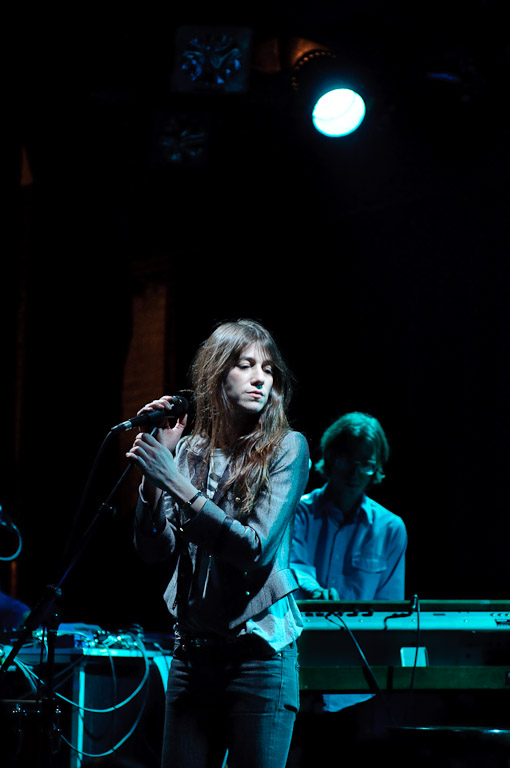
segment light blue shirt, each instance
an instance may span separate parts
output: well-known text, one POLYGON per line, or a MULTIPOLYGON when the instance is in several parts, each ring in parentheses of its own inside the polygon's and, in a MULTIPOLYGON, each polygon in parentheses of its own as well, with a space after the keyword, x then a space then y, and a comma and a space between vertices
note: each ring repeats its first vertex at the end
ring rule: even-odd
MULTIPOLYGON (((341 600, 403 600, 405 590, 405 553, 407 545, 407 535, 404 520, 365 495, 351 522, 345 522, 342 512, 330 499, 326 485, 303 496, 297 506, 290 560, 290 564, 300 588, 295 594, 296 599, 308 599, 316 588, 336 588, 341 600)), ((335 711, 367 699, 369 695, 344 694, 324 695, 325 711, 335 711)))

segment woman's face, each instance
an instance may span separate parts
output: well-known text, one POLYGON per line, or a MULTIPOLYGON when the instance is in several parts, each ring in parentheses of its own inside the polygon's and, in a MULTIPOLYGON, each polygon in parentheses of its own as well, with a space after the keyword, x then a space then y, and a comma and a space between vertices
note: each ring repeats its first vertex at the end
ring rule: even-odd
POLYGON ((224 391, 238 413, 245 415, 261 413, 267 402, 273 385, 273 366, 272 361, 268 359, 263 349, 254 342, 243 350, 235 366, 228 372, 224 384, 224 391))

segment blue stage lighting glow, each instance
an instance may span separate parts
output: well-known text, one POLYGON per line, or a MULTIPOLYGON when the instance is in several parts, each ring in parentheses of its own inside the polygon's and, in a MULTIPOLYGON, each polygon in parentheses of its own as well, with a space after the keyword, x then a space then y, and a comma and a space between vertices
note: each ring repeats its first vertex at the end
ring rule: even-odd
POLYGON ((184 92, 245 92, 247 89, 252 36, 252 29, 245 27, 212 27, 200 26, 181 26, 176 32, 172 86, 175 91, 184 92))
POLYGON ((329 91, 319 98, 315 105, 312 115, 312 120, 315 127, 319 132, 327 136, 338 137, 347 135, 356 130, 364 119, 366 110, 364 102, 360 95, 346 88, 340 88, 329 91))

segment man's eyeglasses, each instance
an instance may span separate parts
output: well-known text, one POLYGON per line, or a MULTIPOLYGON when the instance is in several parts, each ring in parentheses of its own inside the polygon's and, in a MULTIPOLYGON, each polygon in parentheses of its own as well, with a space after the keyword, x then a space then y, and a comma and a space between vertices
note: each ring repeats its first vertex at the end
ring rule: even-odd
POLYGON ((363 462, 352 460, 346 457, 339 456, 335 458, 335 463, 338 468, 347 470, 356 469, 362 474, 368 476, 375 474, 377 467, 377 462, 373 460, 368 460, 363 462))

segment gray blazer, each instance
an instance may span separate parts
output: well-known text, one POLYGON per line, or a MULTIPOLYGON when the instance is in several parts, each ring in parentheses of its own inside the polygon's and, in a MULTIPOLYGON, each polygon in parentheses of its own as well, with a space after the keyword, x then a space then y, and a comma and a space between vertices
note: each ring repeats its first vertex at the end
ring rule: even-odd
MULTIPOLYGON (((164 492, 161 500, 167 521, 162 533, 147 535, 135 526, 135 545, 141 557, 148 562, 167 562, 172 575, 163 597, 174 620, 184 615, 193 587, 194 574, 205 556, 213 570, 207 581, 207 593, 204 598, 210 622, 217 624, 217 632, 232 630, 298 588, 297 581, 288 567, 295 509, 307 483, 309 468, 309 449, 305 438, 300 432, 288 432, 270 461, 270 489, 260 494, 254 508, 245 523, 235 519, 241 502, 232 488, 225 489, 229 476, 228 466, 220 480, 214 498, 206 501, 202 509, 187 522, 182 522, 179 508, 170 495, 164 492)), ((178 444, 175 459, 179 471, 193 483, 197 477, 202 456, 190 447, 189 438, 185 438, 178 444)))

